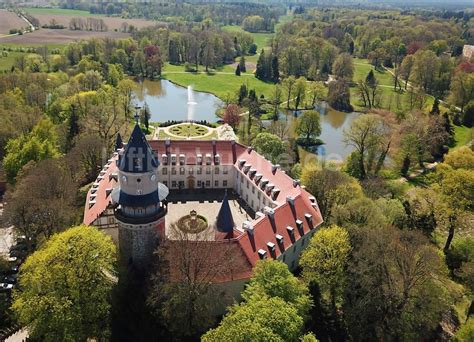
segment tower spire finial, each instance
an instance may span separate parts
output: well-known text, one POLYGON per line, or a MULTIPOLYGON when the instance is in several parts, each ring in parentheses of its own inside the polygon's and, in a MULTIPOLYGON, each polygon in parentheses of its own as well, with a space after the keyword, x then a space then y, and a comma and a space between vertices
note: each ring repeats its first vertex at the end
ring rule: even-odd
POLYGON ((137 125, 139 124, 139 117, 140 119, 139 111, 141 108, 141 106, 137 105, 136 104, 135 109, 136 111, 134 117, 135 120, 137 125))

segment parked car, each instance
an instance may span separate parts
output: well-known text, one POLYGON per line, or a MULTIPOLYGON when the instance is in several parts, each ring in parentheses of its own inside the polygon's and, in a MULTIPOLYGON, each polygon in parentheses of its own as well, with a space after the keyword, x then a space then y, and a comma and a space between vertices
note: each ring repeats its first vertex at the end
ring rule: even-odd
POLYGON ((16 284, 17 282, 17 275, 15 274, 11 275, 6 276, 2 279, 3 283, 12 284, 16 284))
POLYGON ((0 292, 5 292, 10 291, 12 290, 14 286, 13 284, 5 283, 0 283, 0 292))
POLYGON ((14 257, 18 259, 22 259, 26 258, 27 254, 27 251, 25 250, 17 249, 15 250, 11 250, 10 253, 10 257, 14 257))

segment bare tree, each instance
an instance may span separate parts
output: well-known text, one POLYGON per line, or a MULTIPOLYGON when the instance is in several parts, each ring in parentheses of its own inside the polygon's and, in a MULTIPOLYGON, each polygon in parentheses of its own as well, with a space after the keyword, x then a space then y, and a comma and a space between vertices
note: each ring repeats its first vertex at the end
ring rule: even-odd
POLYGON ((232 242, 214 241, 214 232, 210 226, 202 232, 195 234, 185 232, 177 223, 173 223, 169 229, 168 238, 161 243, 156 253, 158 261, 157 270, 152 279, 152 288, 147 301, 150 307, 163 319, 165 324, 172 333, 179 337, 192 336, 198 336, 209 328, 215 321, 215 310, 220 305, 219 301, 228 296, 223 287, 213 285, 216 281, 231 280, 236 271, 242 271, 246 267, 250 267, 239 246, 232 242))

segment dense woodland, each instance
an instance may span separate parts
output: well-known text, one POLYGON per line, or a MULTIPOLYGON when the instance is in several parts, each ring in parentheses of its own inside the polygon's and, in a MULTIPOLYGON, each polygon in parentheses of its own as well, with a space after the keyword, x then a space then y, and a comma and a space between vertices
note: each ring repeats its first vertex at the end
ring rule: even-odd
MULTIPOLYGON (((4 220, 26 237, 28 258, 20 270, 19 290, 10 299, 2 293, 0 329, 12 325, 31 326, 30 336, 39 340, 132 339, 194 340, 357 341, 472 341, 474 334, 473 301, 474 281, 474 155, 472 141, 466 146, 456 145, 456 128, 468 129, 474 125, 474 61, 461 58, 463 45, 474 44, 473 12, 414 10, 376 10, 345 8, 286 7, 261 4, 194 4, 177 2, 144 6, 124 4, 95 5, 93 12, 162 19, 168 22, 133 32, 131 39, 95 39, 71 43, 61 50, 37 47, 33 54, 17 56, 12 69, 0 75, 0 164, 8 183, 4 220), (240 88, 230 91, 218 115, 238 132, 240 141, 251 145, 273 163, 278 163, 316 197, 325 222, 302 255, 298 273, 293 276, 282 262, 268 261, 259 263, 239 303, 232 304, 224 317, 214 317, 212 304, 216 291, 198 266, 209 259, 183 236, 181 248, 166 245, 158 252, 173 256, 179 282, 170 281, 170 265, 158 262, 150 278, 137 283, 123 276, 113 290, 109 279, 120 273, 113 244, 93 229, 69 228, 80 223, 86 192, 112 151, 117 132, 127 136, 134 121, 133 77, 157 79, 169 64, 203 77, 235 62, 235 78, 251 70, 245 60, 254 58, 254 76, 269 88, 271 96, 264 96, 242 81, 240 88), (344 142, 355 150, 343 163, 308 162, 302 158, 307 148, 321 143, 320 114, 314 109, 322 100, 338 110, 363 112, 344 133, 344 142), (275 31, 267 46, 257 46, 252 32, 275 31), (298 117, 291 129, 277 116, 282 110, 298 117), (242 25, 243 31, 224 31, 222 24, 242 25), (370 72, 356 72, 362 60, 370 65, 370 72), (63 298, 82 305, 63 305, 63 298), (288 13, 287 21, 278 23, 279 16, 288 13), (264 125, 262 119, 273 119, 270 125, 264 125), (178 261, 196 259, 195 264, 178 261), (103 257, 90 259, 93 252, 103 257)), ((144 129, 151 129, 147 109, 140 112, 144 129)), ((213 261, 213 275, 226 271, 226 265, 213 261)), ((83 3, 67 2, 75 9, 83 3)))

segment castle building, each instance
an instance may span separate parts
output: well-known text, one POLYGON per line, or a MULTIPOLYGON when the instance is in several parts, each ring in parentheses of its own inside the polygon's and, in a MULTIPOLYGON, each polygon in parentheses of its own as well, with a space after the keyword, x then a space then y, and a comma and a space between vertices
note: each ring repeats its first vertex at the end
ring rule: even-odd
MULTIPOLYGON (((222 191, 223 199, 219 209, 214 213, 204 213, 215 219, 215 233, 210 241, 203 241, 203 247, 218 253, 224 248, 233 252, 233 274, 215 281, 219 283, 233 282, 239 292, 252 273, 252 268, 258 260, 267 258, 281 260, 293 270, 297 267, 300 254, 323 221, 316 200, 300 183, 287 175, 278 165, 274 165, 250 147, 245 146, 234 141, 156 140, 147 141, 140 127, 136 125, 127 144, 123 147, 119 138, 116 151, 106 164, 89 191, 85 205, 84 224, 96 226, 113 237, 128 262, 139 264, 148 260, 161 239, 171 239, 168 229, 169 222, 164 221, 170 214, 166 200, 167 195, 184 191, 189 200, 208 190, 222 191), (232 216, 227 193, 234 193, 255 214, 253 218, 237 223, 232 216)), ((178 213, 185 216, 189 212, 178 213)))

